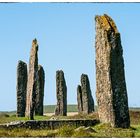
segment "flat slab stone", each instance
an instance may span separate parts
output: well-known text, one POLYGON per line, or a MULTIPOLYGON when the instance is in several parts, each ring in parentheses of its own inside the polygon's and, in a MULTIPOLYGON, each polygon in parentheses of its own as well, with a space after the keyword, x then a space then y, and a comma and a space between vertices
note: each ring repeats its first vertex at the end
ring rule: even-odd
POLYGON ((9 123, 1 124, 0 123, 0 128, 8 129, 19 128, 23 128, 38 129, 46 128, 51 129, 55 129, 59 128, 63 125, 75 125, 76 127, 83 126, 87 127, 90 126, 94 126, 94 125, 99 123, 99 120, 92 120, 80 119, 76 120, 72 119, 74 120, 70 119, 67 119, 63 120, 37 120, 21 121, 14 121, 9 123))

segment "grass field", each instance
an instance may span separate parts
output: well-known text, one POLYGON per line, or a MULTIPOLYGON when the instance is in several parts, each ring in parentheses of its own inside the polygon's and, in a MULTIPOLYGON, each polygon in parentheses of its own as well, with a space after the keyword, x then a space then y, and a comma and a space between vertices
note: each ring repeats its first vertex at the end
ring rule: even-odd
MULTIPOLYGON (((108 138, 109 137, 116 137, 118 138, 123 137, 121 138, 129 137, 127 138, 136 137, 140 137, 140 110, 138 109, 131 108, 130 111, 131 126, 129 129, 113 128, 108 124, 101 124, 101 123, 94 126, 88 128, 82 127, 77 128, 74 126, 68 126, 66 125, 58 129, 54 130, 42 129, 38 129, 34 130, 32 129, 18 128, 10 130, 0 129, 0 137, 74 137, 72 138, 79 137, 98 137, 96 138, 104 137, 108 138)), ((15 112, 1 112, 0 115, 0 124, 13 121, 22 120, 28 120, 28 119, 24 117, 20 117, 18 118, 16 117, 15 112)), ((79 114, 71 116, 64 116, 66 117, 60 116, 54 118, 61 119, 98 119, 98 115, 96 112, 88 115, 85 115, 79 114)), ((53 116, 35 116, 35 120, 47 120, 51 118, 53 116)), ((49 113, 55 112, 54 111, 55 106, 51 106, 45 106, 46 111, 44 112, 49 113)), ((72 113, 77 111, 75 105, 72 105, 68 106, 68 112, 72 113)))
MULTIPOLYGON (((49 113, 54 113, 54 112, 56 105, 44 105, 44 114, 49 113)), ((78 106, 74 104, 70 104, 68 105, 67 106, 67 111, 70 112, 77 112, 78 111, 77 107, 78 106)), ((6 112, 8 111, 2 112, 0 110, 0 113, 4 113, 9 114, 11 115, 16 113, 16 111, 12 111, 6 112)), ((140 111, 140 108, 136 108, 130 107, 130 110, 133 111, 140 111)), ((97 111, 97 106, 95 106, 95 111, 97 111)))
MULTIPOLYGON (((56 105, 44 105, 44 114, 49 113, 54 113, 54 112, 56 105)), ((68 105, 67 106, 67 111, 70 112, 77 112, 78 111, 77 106, 78 105, 72 104, 68 105)), ((8 114, 12 115, 16 113, 16 111, 0 111, 0 113, 8 114)))
MULTIPOLYGON (((45 105, 44 108, 44 113, 53 113, 55 109, 56 106, 54 105, 45 105)), ((68 105, 67 107, 67 111, 70 112, 77 112, 78 110, 77 109, 77 105, 68 105)))

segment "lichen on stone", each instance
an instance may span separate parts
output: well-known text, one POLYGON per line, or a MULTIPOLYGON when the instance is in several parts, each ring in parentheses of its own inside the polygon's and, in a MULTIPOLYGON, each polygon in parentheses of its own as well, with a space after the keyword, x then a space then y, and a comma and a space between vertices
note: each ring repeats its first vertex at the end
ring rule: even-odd
POLYGON ((128 102, 126 84, 125 79, 124 68, 124 64, 122 47, 121 42, 120 35, 114 22, 108 15, 104 14, 103 16, 96 16, 95 20, 96 22, 96 42, 95 46, 96 52, 96 94, 98 106, 98 111, 99 117, 101 122, 106 123, 110 123, 114 127, 123 127, 128 128, 130 125, 130 120, 128 106, 128 102))
POLYGON ((106 14, 102 15, 104 16, 98 16, 98 14, 95 18, 96 22, 98 22, 102 28, 103 29, 107 31, 112 30, 116 33, 118 33, 117 27, 116 26, 113 20, 106 14))

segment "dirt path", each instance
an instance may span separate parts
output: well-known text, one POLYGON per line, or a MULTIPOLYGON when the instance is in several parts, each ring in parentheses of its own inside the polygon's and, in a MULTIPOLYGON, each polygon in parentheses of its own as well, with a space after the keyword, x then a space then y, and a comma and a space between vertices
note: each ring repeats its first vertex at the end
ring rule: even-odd
MULTIPOLYGON (((68 111, 67 116, 73 116, 78 114, 78 112, 69 112, 68 111)), ((47 116, 53 116, 55 114, 53 113, 47 113, 43 115, 47 116)))

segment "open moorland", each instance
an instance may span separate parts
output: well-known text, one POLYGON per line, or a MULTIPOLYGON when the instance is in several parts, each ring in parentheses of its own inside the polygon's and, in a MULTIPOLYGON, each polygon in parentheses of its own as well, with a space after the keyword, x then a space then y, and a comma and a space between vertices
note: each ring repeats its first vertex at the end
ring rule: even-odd
MULTIPOLYGON (((140 137, 140 109, 138 108, 130 108, 130 112, 131 126, 129 129, 115 128, 110 127, 110 124, 101 124, 101 123, 94 125, 96 126, 86 127, 82 126, 78 127, 71 125, 72 126, 66 125, 65 125, 61 127, 58 129, 53 130, 49 129, 33 129, 17 128, 10 130, 12 129, 0 129, 0 137, 98 137, 96 138, 105 137, 131 137, 140 137)), ((63 119, 97 119, 98 121, 98 115, 96 112, 88 115, 78 114, 76 105, 68 105, 68 116, 54 116, 53 114, 55 106, 54 105, 50 105, 48 106, 44 106, 45 114, 44 116, 35 116, 35 120, 49 120, 53 118, 60 120, 63 119)), ((0 124, 7 123, 13 121, 19 121, 24 120, 24 121, 28 120, 27 118, 23 117, 16 117, 15 111, 11 111, 13 112, 1 112, 0 115, 0 124)))

